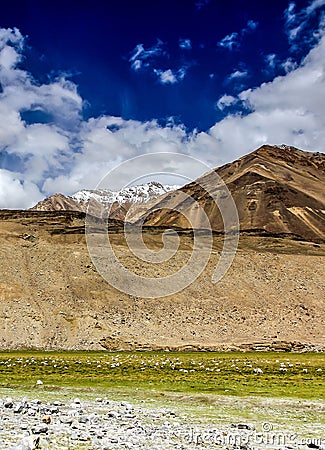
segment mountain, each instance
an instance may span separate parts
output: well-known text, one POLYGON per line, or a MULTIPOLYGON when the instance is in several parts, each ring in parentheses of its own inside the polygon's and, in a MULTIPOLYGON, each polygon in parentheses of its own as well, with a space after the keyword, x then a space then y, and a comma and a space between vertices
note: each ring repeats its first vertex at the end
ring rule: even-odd
POLYGON ((83 205, 78 202, 71 196, 66 196, 60 193, 51 195, 51 196, 42 200, 30 209, 40 211, 84 211, 83 205))
MULTIPOLYGON (((160 196, 178 188, 180 186, 166 185, 156 182, 149 182, 142 185, 132 186, 125 188, 120 191, 102 190, 82 190, 71 196, 66 196, 62 194, 54 194, 38 203, 30 209, 41 211, 59 211, 61 210, 86 212, 90 201, 92 204, 92 211, 101 215, 103 207, 106 209, 110 208, 110 213, 108 217, 119 220, 124 220, 129 209, 134 205, 144 205, 160 196)), ((147 208, 142 206, 138 209, 143 213, 147 208)))
MULTIPOLYGON (((53 196, 41 205, 45 209, 57 208, 61 210, 0 211, 0 349, 41 349, 128 350, 132 349, 223 350, 238 350, 325 351, 324 325, 325 291, 324 268, 325 249, 324 228, 324 183, 325 155, 318 153, 303 152, 292 147, 263 146, 254 152, 204 175, 199 179, 173 192, 167 192, 157 199, 149 200, 148 189, 137 188, 130 197, 116 198, 106 191, 83 193, 76 197, 53 196), (187 271, 188 287, 160 299, 130 295, 128 287, 131 283, 127 276, 121 278, 126 288, 120 292, 101 277, 90 256, 85 233, 85 212, 64 210, 74 207, 85 208, 90 197, 97 195, 106 198, 107 204, 114 201, 114 214, 119 215, 131 205, 137 205, 150 213, 144 217, 143 240, 137 240, 133 249, 125 238, 123 221, 111 219, 105 222, 113 251, 121 265, 130 271, 150 280, 157 280, 159 287, 172 274, 179 276, 194 254, 194 239, 184 215, 188 213, 197 228, 203 225, 197 206, 202 205, 215 231, 222 231, 221 216, 207 190, 226 203, 228 193, 215 179, 216 173, 225 181, 237 206, 242 231, 234 261, 225 276, 216 284, 211 280, 219 261, 225 238, 215 233, 212 249, 202 241, 200 249, 209 259, 201 274, 191 281, 192 272, 187 271), (144 243, 156 254, 161 253, 162 247, 174 241, 178 244, 176 254, 159 264, 141 258, 144 243), (178 232, 178 236, 166 232, 166 227, 183 227, 178 232), (143 199, 143 203, 131 203, 134 198, 143 199), (183 199, 184 193, 193 198, 183 199), (151 203, 158 203, 158 211, 151 203)), ((98 246, 96 253, 110 263, 115 277, 117 264, 106 259, 106 248, 98 246)), ((104 221, 95 217, 99 225, 104 221)))
POLYGON ((276 146, 264 145, 255 151, 233 162, 212 170, 195 181, 180 188, 155 182, 129 187, 117 192, 106 190, 82 190, 71 196, 56 194, 40 202, 31 209, 46 211, 65 210, 86 211, 90 201, 92 202, 92 214, 100 216, 109 208, 110 212, 109 217, 118 220, 127 220, 131 222, 143 221, 145 226, 191 228, 188 217, 195 228, 204 228, 203 215, 199 213, 198 204, 202 207, 208 217, 212 229, 218 232, 224 232, 223 221, 219 209, 209 192, 218 197, 221 206, 227 211, 228 196, 223 186, 216 181, 216 175, 220 177, 227 186, 235 202, 238 212, 240 228, 242 232, 283 236, 299 239, 317 241, 325 241, 325 154, 307 152, 288 146, 276 146))
POLYGON ((233 162, 211 171, 194 182, 188 184, 176 191, 167 195, 145 214, 144 224, 150 226, 190 228, 189 223, 185 216, 190 217, 195 228, 202 228, 202 214, 198 214, 198 205, 202 207, 210 220, 212 229, 219 232, 223 232, 223 222, 219 209, 207 191, 212 192, 217 195, 221 204, 226 205, 227 195, 223 186, 217 184, 215 174, 222 178, 231 193, 237 207, 241 231, 252 233, 291 237, 306 240, 325 241, 325 154, 307 152, 288 146, 276 146, 264 145, 255 151, 233 162), (193 199, 184 199, 184 193, 193 199))

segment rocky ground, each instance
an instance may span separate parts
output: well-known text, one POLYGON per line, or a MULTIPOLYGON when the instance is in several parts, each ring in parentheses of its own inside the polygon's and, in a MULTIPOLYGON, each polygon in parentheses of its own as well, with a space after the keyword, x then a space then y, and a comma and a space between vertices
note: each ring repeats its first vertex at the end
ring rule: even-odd
MULTIPOLYGON (((226 417, 216 415, 214 420, 192 416, 179 407, 168 407, 134 404, 102 398, 83 400, 76 398, 68 400, 58 395, 56 400, 27 399, 18 396, 13 391, 11 396, 3 397, 0 401, 0 449, 23 450, 46 449, 60 450, 77 449, 91 450, 136 449, 164 450, 175 449, 179 450, 224 448, 229 449, 290 449, 325 448, 324 428, 314 417, 312 422, 305 411, 312 408, 321 415, 325 406, 319 402, 284 401, 272 399, 264 400, 257 405, 261 413, 267 406, 271 414, 275 414, 274 423, 261 419, 254 423, 245 420, 232 422, 226 417), (305 416, 303 424, 284 422, 282 416, 283 408, 287 408, 284 415, 289 415, 296 408, 296 421, 300 412, 305 416), (275 423, 283 422, 281 428, 275 423)), ((232 403, 243 412, 245 408, 252 407, 248 400, 225 398, 220 399, 220 404, 232 403)))

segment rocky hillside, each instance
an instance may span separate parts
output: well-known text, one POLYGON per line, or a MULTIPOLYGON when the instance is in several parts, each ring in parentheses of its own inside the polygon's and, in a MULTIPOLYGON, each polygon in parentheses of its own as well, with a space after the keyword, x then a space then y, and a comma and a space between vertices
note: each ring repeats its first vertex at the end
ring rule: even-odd
MULTIPOLYGON (((154 299, 136 298, 120 292, 109 285, 97 272, 90 259, 85 240, 84 229, 85 214, 80 212, 54 211, 0 211, 0 348, 85 349, 133 349, 138 348, 193 349, 269 349, 288 350, 325 349, 324 325, 325 291, 324 271, 325 245, 308 242, 241 235, 239 251, 231 268, 221 282, 213 285, 211 278, 219 257, 223 238, 215 237, 214 249, 207 267, 200 277, 185 290, 169 297, 154 299)), ((190 255, 193 242, 190 234, 185 231, 180 234, 180 248, 176 255, 163 265, 149 264, 140 261, 129 251, 122 236, 122 222, 110 220, 108 228, 114 250, 124 265, 146 277, 162 277, 183 265, 190 255)), ((163 229, 145 229, 144 239, 154 251, 161 248, 163 229)))
POLYGON ((40 211, 84 211, 84 205, 76 200, 71 196, 66 196, 60 193, 58 193, 50 196, 39 202, 31 208, 31 210, 40 211))
POLYGON ((267 233, 275 235, 284 235, 307 240, 323 241, 325 237, 325 155, 320 153, 310 153, 286 146, 271 146, 265 145, 252 153, 206 174, 195 182, 188 184, 179 190, 164 197, 162 201, 156 204, 145 220, 145 224, 151 226, 173 226, 188 228, 189 224, 185 216, 190 217, 195 227, 200 228, 202 224, 202 215, 198 214, 197 203, 201 206, 209 217, 212 229, 223 232, 223 223, 219 210, 216 206, 215 202, 206 191, 213 192, 218 196, 221 204, 226 204, 227 196, 222 186, 217 186, 214 174, 218 174, 226 184, 235 201, 238 211, 241 230, 258 233, 267 233), (193 201, 183 200, 183 192, 192 197, 193 201))

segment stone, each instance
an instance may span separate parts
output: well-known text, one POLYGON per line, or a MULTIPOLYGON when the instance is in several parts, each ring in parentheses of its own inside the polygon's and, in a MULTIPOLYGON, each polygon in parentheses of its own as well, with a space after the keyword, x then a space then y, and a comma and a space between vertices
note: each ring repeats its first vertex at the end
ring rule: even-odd
POLYGON ((14 404, 12 399, 11 397, 7 397, 4 402, 4 407, 7 408, 12 408, 14 404))
POLYGON ((46 415, 44 416, 43 416, 41 420, 43 420, 41 421, 47 424, 50 424, 51 422, 51 417, 50 415, 46 415))
POLYGON ((74 419, 70 416, 60 416, 60 418, 59 419, 62 424, 67 424, 71 425, 74 419))
POLYGON ((44 434, 48 432, 48 427, 44 425, 38 425, 34 427, 33 426, 31 430, 33 434, 44 434))
POLYGON ((14 406, 16 407, 13 408, 13 412, 16 414, 17 414, 21 413, 24 409, 25 405, 22 403, 20 403, 14 406))

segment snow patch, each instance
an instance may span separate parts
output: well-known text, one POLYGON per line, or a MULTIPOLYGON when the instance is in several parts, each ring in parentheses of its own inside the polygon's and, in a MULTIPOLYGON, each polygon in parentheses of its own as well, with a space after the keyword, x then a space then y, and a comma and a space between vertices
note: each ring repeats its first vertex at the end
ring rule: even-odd
POLYGON ((145 184, 125 188, 120 191, 102 190, 82 190, 71 196, 76 201, 79 203, 87 203, 91 200, 95 200, 102 204, 111 204, 117 201, 119 204, 130 203, 146 203, 168 192, 174 191, 181 186, 175 185, 163 185, 157 182, 150 182, 145 184))

